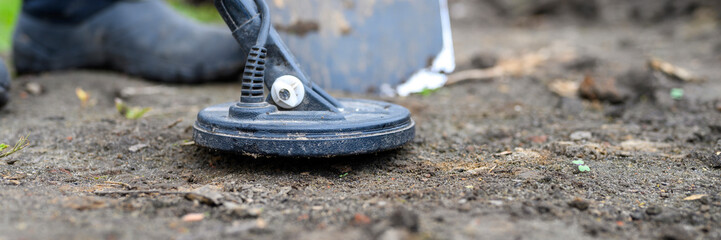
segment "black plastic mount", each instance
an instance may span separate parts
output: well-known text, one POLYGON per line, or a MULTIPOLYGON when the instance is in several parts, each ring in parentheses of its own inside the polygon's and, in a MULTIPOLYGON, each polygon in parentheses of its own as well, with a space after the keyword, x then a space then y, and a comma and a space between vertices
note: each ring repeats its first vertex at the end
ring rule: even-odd
POLYGON ((254 46, 248 55, 242 76, 242 89, 240 102, 245 103, 260 103, 264 101, 263 97, 264 89, 265 64, 267 57, 267 49, 261 46, 254 46))
MULTIPOLYGON (((296 77, 303 82, 305 89, 305 96, 301 104, 293 109, 293 111, 324 111, 339 112, 338 108, 343 108, 343 105, 317 86, 314 85, 302 71, 297 62, 288 48, 283 42, 275 29, 270 27, 265 45, 267 52, 265 66, 265 79, 264 83, 267 89, 271 89, 275 79, 285 75, 291 75, 296 77)), ((256 4, 253 0, 216 0, 215 5, 223 19, 231 30, 233 35, 240 45, 243 52, 251 52, 253 47, 257 47, 254 40, 258 39, 261 28, 262 20, 256 4)), ((268 96, 266 101, 273 104, 273 100, 268 96)))

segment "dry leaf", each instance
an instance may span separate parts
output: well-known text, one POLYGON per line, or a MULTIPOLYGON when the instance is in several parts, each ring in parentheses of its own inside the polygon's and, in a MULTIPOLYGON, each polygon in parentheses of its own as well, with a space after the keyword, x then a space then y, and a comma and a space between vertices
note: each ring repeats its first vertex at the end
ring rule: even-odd
POLYGON ((522 55, 520 58, 502 59, 499 61, 498 65, 506 74, 514 76, 521 76, 529 74, 535 71, 537 67, 538 67, 547 61, 551 57, 547 54, 545 54, 541 51, 522 55))
POLYGON ((567 98, 575 97, 577 94, 579 89, 579 85, 577 82, 568 80, 560 79, 558 79, 549 84, 549 89, 553 92, 562 97, 569 97, 567 98))
POLYGON ((462 82, 472 80, 486 80, 506 76, 522 76, 531 74, 536 71, 538 67, 549 61, 553 57, 551 53, 543 49, 536 52, 528 53, 516 58, 501 59, 496 66, 484 69, 475 69, 458 72, 448 76, 446 86, 448 86, 462 82))
POLYGON ((654 70, 662 73, 673 78, 686 82, 703 82, 704 80, 695 76, 685 69, 675 66, 668 62, 655 58, 651 58, 648 63, 649 67, 654 70))
POLYGON ((81 102, 81 106, 85 107, 86 106, 87 106, 89 101, 90 95, 85 91, 81 88, 77 87, 79 88, 76 88, 76 94, 78 98, 81 102))
POLYGON ((703 198, 707 196, 707 194, 694 194, 696 195, 692 195, 683 199, 685 201, 689 201, 698 200, 703 198))

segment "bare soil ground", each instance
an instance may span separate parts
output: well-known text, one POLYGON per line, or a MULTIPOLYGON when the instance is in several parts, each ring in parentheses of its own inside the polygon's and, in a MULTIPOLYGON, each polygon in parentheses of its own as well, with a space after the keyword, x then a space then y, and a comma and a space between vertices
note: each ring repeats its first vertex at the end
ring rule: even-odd
POLYGON ((607 11, 596 20, 558 14, 548 18, 542 10, 529 15, 494 11, 475 1, 454 1, 452 6, 457 57, 462 70, 525 57, 539 60, 510 75, 490 80, 464 81, 428 94, 386 99, 410 108, 417 123, 417 139, 402 149, 373 155, 328 159, 272 159, 222 154, 188 144, 196 114, 202 107, 235 99, 241 89, 235 82, 192 86, 164 85, 154 94, 128 94, 128 90, 156 87, 155 83, 103 71, 74 71, 19 77, 13 81, 13 103, 0 112, 0 140, 8 144, 27 134, 32 145, 0 162, 0 239, 489 239, 721 239, 721 36, 716 18, 698 13, 651 25, 643 21, 617 20, 607 11), (563 98, 549 89, 561 78, 578 85, 586 78, 614 82, 596 87, 623 96, 618 100, 601 96, 582 98, 573 93, 563 98), (659 57, 707 80, 701 83, 677 81, 646 70, 648 57, 659 57), (113 100, 121 94, 129 105, 154 108, 144 118, 131 121, 118 115, 113 100), (78 86, 90 94, 89 104, 83 108, 74 92, 78 86), (25 89, 28 83, 40 84, 44 91, 37 96, 25 89), (591 170, 582 173, 573 161, 582 160, 591 170), (683 96, 671 96, 672 89, 683 89, 683 96), (501 12, 512 17, 487 17, 501 12))

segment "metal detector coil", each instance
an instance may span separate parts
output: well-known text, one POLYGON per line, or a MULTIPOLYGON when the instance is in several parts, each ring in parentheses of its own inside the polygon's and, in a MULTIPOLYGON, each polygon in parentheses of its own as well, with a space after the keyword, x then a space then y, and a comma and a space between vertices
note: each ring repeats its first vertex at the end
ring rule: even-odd
POLYGON ((240 101, 211 106, 199 112, 194 128, 194 137, 196 144, 213 149, 230 152, 271 156, 312 157, 325 157, 362 154, 398 148, 412 140, 415 134, 415 124, 406 108, 393 104, 379 101, 347 99, 335 99, 311 82, 302 71, 291 53, 270 23, 270 14, 265 0, 215 0, 215 5, 240 45, 242 50, 248 53, 245 67, 241 76, 242 84, 240 101), (264 96, 265 89, 272 93, 264 96))

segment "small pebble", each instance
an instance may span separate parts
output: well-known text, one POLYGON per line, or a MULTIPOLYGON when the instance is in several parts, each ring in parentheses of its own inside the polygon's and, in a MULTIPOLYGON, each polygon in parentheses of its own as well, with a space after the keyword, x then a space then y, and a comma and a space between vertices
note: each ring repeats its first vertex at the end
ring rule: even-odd
POLYGON ((475 152, 476 149, 475 148, 473 145, 470 145, 466 147, 465 150, 469 152, 475 152))
POLYGON ((531 142, 536 143, 544 143, 548 140, 548 136, 542 135, 544 136, 532 136, 528 138, 531 142))
POLYGON ((570 138, 573 140, 586 140, 591 138, 592 136, 591 132, 585 131, 576 131, 570 135, 570 138))
POLYGON ((367 216, 361 213, 356 213, 352 221, 354 225, 367 225, 371 223, 371 219, 367 216))
POLYGON ((661 234, 660 239, 677 240, 693 239, 695 238, 694 234, 684 227, 680 225, 675 225, 673 226, 665 227, 661 230, 661 234))
POLYGON ((135 145, 134 145, 128 148, 129 151, 132 152, 137 152, 149 146, 146 144, 137 144, 135 145))
POLYGON ((721 152, 717 152, 712 154, 711 155, 709 158, 709 165, 714 168, 721 168, 721 152))
POLYGON ((494 67, 498 62, 498 57, 492 54, 484 53, 480 54, 478 54, 472 57, 471 62, 472 67, 475 68, 484 69, 494 67))
POLYGON ((646 214, 650 215, 652 216, 661 214, 663 211, 661 207, 657 206, 650 206, 645 210, 646 214))
POLYGON ((579 198, 577 198, 572 201, 568 203, 569 206, 577 209, 583 211, 588 209, 590 204, 589 202, 579 198))
POLYGON ((559 110, 566 114, 572 115, 576 115, 581 113, 585 110, 585 106, 584 105, 583 100, 582 100, 578 98, 574 98, 562 97, 559 101, 556 106, 559 110))
POLYGON ((258 208, 252 208, 240 205, 231 202, 227 202, 222 204, 227 208, 229 212, 233 213, 235 216, 243 218, 255 218, 259 217, 262 213, 262 209, 258 208))
POLYGON ((189 213, 191 214, 187 214, 182 217, 182 221, 187 222, 191 222, 202 221, 204 218, 204 214, 202 213, 189 213))
POLYGON ((497 200, 490 200, 488 201, 491 205, 498 206, 502 206, 504 205, 503 201, 497 200))
POLYGON ((630 213, 629 215, 632 219, 633 220, 643 220, 645 219, 645 215, 644 213, 640 211, 635 211, 637 212, 630 213))
POLYGON ((667 211, 665 212, 653 217, 653 220, 656 222, 669 224, 676 223, 680 222, 682 219, 684 217, 677 212, 671 211, 672 212, 667 211))
POLYGON ((29 82, 31 83, 27 83, 25 87, 27 92, 31 94, 36 96, 42 94, 43 92, 43 86, 35 82, 29 82))
POLYGON ((408 210, 404 208, 399 208, 390 216, 390 220, 391 226, 399 228, 403 228, 408 230, 411 232, 418 232, 420 227, 420 222, 418 214, 412 211, 408 210))
POLYGON ((267 223, 264 219, 260 219, 260 218, 256 220, 256 227, 259 229, 263 229, 267 227, 267 223))
POLYGON ((700 212, 704 212, 704 213, 709 211, 711 209, 709 205, 702 205, 699 209, 700 212))

